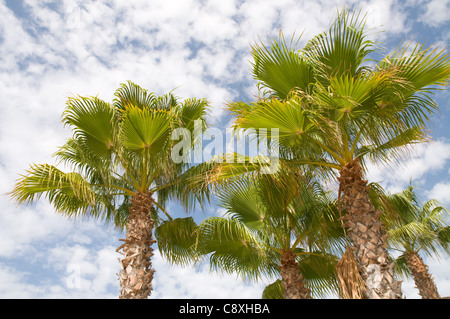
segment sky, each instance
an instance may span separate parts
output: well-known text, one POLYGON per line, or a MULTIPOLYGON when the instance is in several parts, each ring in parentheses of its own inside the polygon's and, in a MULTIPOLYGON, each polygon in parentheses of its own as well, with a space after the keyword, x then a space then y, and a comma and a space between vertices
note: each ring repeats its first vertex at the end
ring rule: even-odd
MULTIPOLYGON (((30 206, 18 206, 6 196, 19 176, 33 163, 55 163, 52 155, 71 133, 61 124, 61 115, 68 97, 73 95, 96 96, 110 102, 119 85, 129 80, 157 94, 164 94, 172 91, 182 99, 192 97, 207 98, 211 105, 211 124, 225 130, 231 118, 223 108, 228 101, 251 101, 258 92, 250 71, 250 46, 282 31, 285 35, 302 34, 300 46, 328 27, 339 8, 356 6, 367 14, 367 24, 371 29, 370 38, 382 44, 381 56, 393 51, 401 41, 445 47, 449 42, 450 0, 367 0, 363 1, 287 0, 268 1, 244 0, 165 0, 98 0, 0 0, 0 298, 118 298, 119 254, 115 252, 125 234, 94 220, 70 220, 56 213, 47 201, 42 200, 30 206)), ((434 96, 441 110, 431 121, 433 142, 417 146, 414 153, 394 170, 383 167, 372 167, 368 177, 370 182, 379 182, 390 192, 400 191, 411 183, 417 187, 424 201, 434 198, 450 208, 450 129, 449 125, 450 108, 448 91, 440 91, 434 96)), ((245 283, 234 275, 210 273, 207 262, 194 269, 170 265, 156 252, 152 263, 156 270, 151 298, 260 298, 263 288, 275 279, 268 278, 256 283, 245 283)), ((450 257, 438 259, 424 258, 442 296, 450 296, 450 257)), ((407 279, 402 285, 405 298, 419 298, 413 282, 407 279)), ((211 205, 195 215, 196 220, 223 213, 218 207, 211 205)), ((176 216, 186 216, 176 204, 169 204, 168 210, 176 216)))

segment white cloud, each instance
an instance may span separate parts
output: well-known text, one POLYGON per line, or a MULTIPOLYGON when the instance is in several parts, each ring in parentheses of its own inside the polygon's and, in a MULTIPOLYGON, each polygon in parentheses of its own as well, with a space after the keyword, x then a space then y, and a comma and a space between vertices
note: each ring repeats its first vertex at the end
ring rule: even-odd
MULTIPOLYGON (((46 274, 39 276, 28 271, 21 271, 0 263, 0 271, 2 275, 0 279, 0 298, 47 298, 106 299, 117 298, 119 291, 119 283, 117 274, 119 270, 118 255, 115 251, 115 247, 105 245, 95 248, 77 244, 71 246, 63 244, 50 249, 47 256, 42 256, 39 260, 46 259, 50 263, 46 267, 46 274)), ((183 267, 169 264, 164 260, 156 249, 152 261, 152 265, 155 270, 151 299, 171 298, 192 299, 200 298, 209 299, 260 299, 264 287, 273 281, 267 279, 259 282, 245 283, 234 275, 214 273, 209 271, 209 266, 206 264, 194 270, 189 267, 183 267)))
POLYGON ((64 235, 64 230, 67 229, 64 222, 64 218, 55 215, 51 208, 43 202, 31 207, 18 208, 9 203, 5 196, 2 196, 0 202, 2 208, 2 214, 0 214, 0 257, 12 258, 22 256, 31 250, 36 252, 34 247, 37 242, 42 242, 50 243, 57 238, 64 235))
POLYGON ((0 263, 0 298, 17 299, 25 299, 34 298, 42 292, 42 288, 36 285, 28 283, 29 277, 29 273, 24 272, 20 272, 13 268, 2 263, 0 263))
POLYGON ((115 251, 116 247, 112 246, 101 246, 100 249, 88 248, 88 246, 74 245, 73 246, 61 245, 50 250, 48 260, 51 266, 51 271, 56 271, 62 274, 58 283, 60 287, 59 292, 61 297, 78 298, 98 298, 99 295, 103 298, 116 298, 118 295, 111 293, 118 290, 118 278, 116 274, 119 270, 118 255, 115 251))
POLYGON ((435 184, 432 189, 426 192, 428 198, 437 200, 446 207, 450 207, 450 182, 440 182, 436 184, 435 184))
POLYGON ((211 272, 207 264, 201 266, 194 271, 190 268, 171 265, 162 259, 158 252, 153 258, 152 264, 156 271, 153 283, 154 292, 152 294, 152 298, 181 298, 232 299, 256 299, 261 298, 262 291, 267 284, 271 283, 271 281, 263 281, 256 283, 250 283, 244 284, 242 280, 234 275, 211 272), (206 284, 198 284, 200 283, 208 283, 206 284))
POLYGON ((449 12, 450 8, 450 0, 432 0, 425 3, 425 10, 421 17, 421 21, 425 24, 429 25, 433 27, 437 27, 446 23, 450 20, 449 12))
MULTIPOLYGON (((116 275, 118 266, 117 257, 113 248, 106 246, 99 250, 76 245, 53 248, 49 251, 49 255, 39 257, 39 262, 46 259, 52 263, 40 269, 35 273, 30 270, 22 271, 0 263, 0 271, 2 275, 0 281, 0 298, 63 299, 67 298, 74 299, 87 299, 96 298, 107 299, 118 298, 118 279, 116 275)), ((32 265, 36 268, 36 260, 32 265)))
POLYGON ((435 258, 431 259, 427 258, 424 259, 425 263, 429 266, 429 271, 433 278, 435 282, 439 293, 441 297, 450 297, 450 275, 448 270, 448 266, 450 263, 450 257, 446 256, 441 258, 435 258))
POLYGON ((411 180, 415 184, 423 182, 423 178, 432 174, 436 174, 445 169, 446 165, 450 159, 450 143, 443 140, 440 140, 428 143, 415 145, 413 150, 408 158, 393 168, 383 165, 384 166, 368 165, 368 179, 372 182, 380 182, 389 189, 395 189, 395 191, 408 185, 411 180))

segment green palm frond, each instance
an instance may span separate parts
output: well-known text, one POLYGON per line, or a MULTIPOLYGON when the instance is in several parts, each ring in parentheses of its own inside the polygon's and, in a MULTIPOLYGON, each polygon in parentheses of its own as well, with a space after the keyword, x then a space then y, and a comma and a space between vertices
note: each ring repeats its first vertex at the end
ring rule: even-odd
POLYGON ((210 266, 214 270, 221 270, 230 273, 236 273, 244 279, 254 280, 259 278, 264 275, 272 276, 278 271, 277 264, 272 261, 274 258, 270 251, 265 250, 261 245, 256 233, 252 231, 242 223, 236 219, 232 219, 216 217, 206 218, 199 226, 197 249, 198 253, 204 256, 209 255, 210 266))
POLYGON ((109 104, 95 97, 79 97, 68 99, 67 106, 63 114, 63 122, 71 127, 74 133, 75 138, 83 139, 89 147, 91 151, 100 156, 108 156, 115 145, 115 141, 114 136, 117 130, 115 120, 114 110, 109 104))
MULTIPOLYGON (((176 114, 177 118, 174 123, 175 129, 181 128, 189 133, 190 141, 191 145, 190 146, 194 153, 189 155, 201 155, 202 138, 201 134, 207 128, 209 124, 207 120, 208 112, 210 108, 206 99, 186 99, 179 107, 176 114)), ((178 140, 174 139, 173 134, 170 139, 173 139, 173 144, 179 142, 182 137, 180 136, 178 140)))
MULTIPOLYGON (((329 126, 325 124, 318 127, 317 122, 323 121, 316 113, 308 110, 302 99, 294 95, 288 100, 281 101, 277 100, 263 101, 257 103, 257 107, 252 111, 248 112, 237 118, 234 125, 235 129, 254 129, 260 131, 260 129, 267 129, 267 133, 258 135, 258 140, 270 139, 274 147, 278 146, 281 152, 286 151, 289 153, 295 152, 297 156, 314 161, 321 157, 323 153, 322 149, 325 134, 331 141, 333 135, 326 135, 322 129, 329 126), (278 130, 278 142, 274 141, 269 133, 273 129, 278 130), (308 151, 304 148, 308 144, 308 151)), ((335 156, 339 159, 339 154, 335 156)))
POLYGON ((291 214, 297 207, 292 207, 294 199, 299 197, 301 190, 299 184, 304 183, 304 177, 300 175, 298 171, 290 171, 283 166, 280 169, 276 174, 271 174, 259 176, 257 182, 259 201, 263 206, 267 213, 266 214, 270 220, 281 219, 285 218, 287 214, 291 214))
POLYGON ((445 226, 447 227, 440 228, 438 232, 437 233, 437 242, 440 247, 448 254, 450 254, 450 226, 445 226))
POLYGON ((283 296, 284 290, 282 286, 282 281, 278 278, 276 281, 270 284, 265 287, 262 293, 262 299, 284 299, 283 296))
POLYGON ((193 188, 204 189, 208 188, 212 189, 224 187, 228 184, 238 180, 241 176, 249 174, 258 173, 265 174, 269 173, 276 172, 280 163, 276 157, 262 155, 252 156, 243 155, 234 152, 220 155, 217 155, 206 161, 190 168, 183 174, 193 188))
POLYGON ((365 16, 361 17, 361 12, 352 12, 345 10, 338 13, 337 17, 330 27, 329 30, 317 36, 310 40, 304 49, 305 55, 310 63, 314 64, 314 68, 320 82, 325 84, 329 83, 330 76, 340 76, 344 74, 355 76, 364 68, 364 64, 367 60, 367 56, 373 51, 374 43, 367 39, 365 24, 365 16))
POLYGON ((45 164, 33 165, 27 171, 27 175, 23 175, 17 182, 14 188, 10 194, 12 198, 20 204, 24 204, 31 203, 37 200, 42 196, 45 196, 57 211, 71 217, 82 216, 87 216, 104 219, 108 222, 113 217, 113 205, 107 201, 108 193, 102 192, 101 187, 95 187, 88 182, 79 174, 74 172, 66 173, 51 165, 45 164))
POLYGON ((399 255, 394 261, 395 272, 400 278, 405 279, 412 278, 412 275, 410 269, 409 269, 407 260, 404 254, 399 255))
POLYGON ((198 227, 191 216, 186 218, 178 218, 162 222, 155 230, 155 235, 161 255, 171 262, 180 265, 186 265, 192 263, 199 258, 196 254, 195 246, 197 237, 196 234, 198 227))
POLYGON ((147 109, 141 109, 134 107, 128 109, 124 117, 120 136, 124 146, 128 149, 140 153, 147 151, 151 154, 154 155, 161 151, 168 143, 171 126, 171 117, 167 112, 159 111, 155 111, 147 109))
POLYGON ((333 255, 318 251, 308 252, 300 253, 300 255, 297 259, 300 270, 308 286, 311 290, 311 296, 314 298, 322 298, 326 296, 334 295, 338 295, 338 286, 335 273, 336 265, 338 261, 337 257, 333 255))
POLYGON ((77 172, 85 178, 90 183, 102 185, 115 185, 124 187, 128 187, 130 183, 126 176, 120 175, 113 173, 118 163, 114 163, 114 158, 100 156, 93 152, 91 148, 84 139, 76 138, 69 138, 64 145, 59 148, 57 152, 54 153, 58 165, 62 165, 66 168, 77 172))
POLYGON ((243 223, 248 227, 254 229, 258 229, 264 226, 265 210, 260 204, 260 200, 257 187, 252 182, 249 178, 245 178, 245 177, 235 183, 230 184, 223 188, 223 190, 217 195, 220 206, 226 209, 231 218, 236 219, 243 223))
POLYGON ((101 169, 104 164, 104 159, 92 152, 90 148, 84 140, 75 138, 69 138, 63 146, 59 147, 58 151, 54 153, 54 155, 59 163, 63 163, 71 168, 79 170, 81 172, 85 172, 86 176, 92 174, 98 174, 97 169, 101 169))
POLYGON ((152 106, 155 110, 159 110, 172 111, 179 108, 180 106, 180 102, 179 104, 178 99, 171 91, 167 94, 161 95, 156 98, 154 103, 152 106))
POLYGON ((131 107, 137 107, 141 109, 148 108, 153 108, 157 99, 156 93, 149 92, 138 85, 130 81, 125 82, 127 83, 122 83, 119 87, 114 94, 115 97, 113 103, 115 108, 120 111, 123 111, 131 107))
POLYGON ((449 83, 450 77, 450 55, 442 49, 438 47, 432 48, 425 48, 424 45, 417 44, 411 51, 410 49, 411 43, 404 43, 395 51, 380 62, 379 69, 384 70, 394 69, 398 77, 403 78, 407 85, 399 88, 398 92, 403 99, 403 103, 398 103, 402 101, 397 98, 397 107, 401 107, 400 114, 403 122, 409 125, 417 125, 421 126, 426 125, 432 115, 438 108, 436 104, 431 98, 433 90, 441 86, 445 86, 449 83))
POLYGON ((207 123, 206 118, 208 113, 209 107, 208 101, 204 99, 196 99, 192 98, 186 100, 180 105, 178 118, 180 118, 180 127, 183 127, 187 129, 191 132, 194 132, 195 121, 199 121, 200 126, 199 126, 202 131, 207 128, 207 123))
POLYGON ((300 38, 296 41, 292 38, 289 45, 281 32, 280 36, 272 41, 269 47, 263 44, 252 46, 252 54, 253 58, 252 67, 252 71, 255 79, 260 80, 259 85, 264 89, 268 89, 268 95, 276 97, 280 99, 286 99, 290 92, 294 89, 309 92, 311 84, 314 83, 314 76, 312 68, 301 55, 301 53, 295 48, 300 38))
POLYGON ((412 127, 399 132, 391 131, 392 136, 387 136, 385 140, 375 142, 383 142, 379 145, 373 144, 367 144, 360 147, 355 151, 355 156, 361 158, 363 161, 366 157, 373 162, 381 163, 386 162, 391 163, 395 160, 403 159, 409 155, 411 150, 412 145, 429 141, 430 139, 427 133, 421 127, 412 127))
POLYGON ((424 44, 417 43, 411 51, 411 42, 404 42, 394 52, 386 57, 380 64, 381 68, 387 68, 392 67, 396 69, 399 76, 406 79, 413 87, 415 91, 434 85, 444 85, 448 84, 450 73, 449 69, 450 65, 450 56, 445 49, 437 46, 426 48, 424 44))
POLYGON ((258 102, 258 107, 252 112, 247 113, 246 115, 236 119, 236 126, 239 128, 252 128, 256 129, 265 128, 279 128, 279 138, 283 140, 296 135, 301 136, 301 134, 308 132, 315 128, 308 117, 308 112, 302 105, 302 101, 294 97, 288 101, 271 100, 258 102))
POLYGON ((304 215, 303 218, 299 219, 300 223, 295 224, 297 233, 299 234, 303 234, 303 241, 310 247, 330 253, 338 255, 343 255, 345 248, 345 234, 339 220, 340 216, 336 200, 319 197, 314 205, 309 206, 300 216, 304 215))
POLYGON ((159 202, 163 203, 170 199, 178 200, 187 210, 193 210, 198 203, 203 207, 210 202, 212 192, 219 193, 233 183, 237 181, 244 175, 252 174, 263 171, 271 168, 271 158, 259 155, 252 157, 242 155, 234 153, 215 156, 207 161, 188 167, 162 185, 157 184, 154 189, 158 190, 159 196, 159 202))
POLYGON ((86 182, 79 174, 73 173, 65 173, 51 165, 46 164, 34 165, 27 171, 27 175, 23 175, 16 185, 13 192, 13 198, 20 203, 25 203, 34 201, 44 193, 52 200, 59 194, 65 195, 63 194, 71 195, 75 198, 83 198, 88 203, 94 204, 94 197, 89 183, 86 182))

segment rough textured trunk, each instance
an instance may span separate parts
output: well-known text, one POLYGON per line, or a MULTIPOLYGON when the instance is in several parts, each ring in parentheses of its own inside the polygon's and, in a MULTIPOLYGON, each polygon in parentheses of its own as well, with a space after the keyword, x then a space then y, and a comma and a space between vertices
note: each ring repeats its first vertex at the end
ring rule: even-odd
POLYGON ((296 255, 291 251, 284 251, 281 257, 281 272, 283 292, 283 299, 310 299, 310 290, 305 286, 305 282, 301 273, 299 269, 298 264, 295 259, 296 255))
POLYGON ((419 295, 424 299, 441 299, 434 281, 431 275, 428 271, 428 267, 423 260, 417 253, 413 252, 414 253, 407 253, 406 256, 408 266, 414 278, 416 286, 419 290, 419 295))
POLYGON ((120 239, 125 242, 116 250, 121 252, 124 256, 120 261, 121 269, 119 276, 120 284, 120 299, 146 299, 150 295, 152 288, 152 282, 154 270, 151 267, 151 258, 153 255, 151 245, 156 242, 153 238, 152 232, 154 224, 150 214, 153 206, 152 192, 143 193, 138 192, 131 201, 130 212, 126 232, 126 239, 120 239))
POLYGON ((363 172, 358 160, 355 160, 341 169, 339 180, 342 194, 341 196, 342 206, 348 213, 342 218, 346 221, 345 226, 348 227, 348 234, 353 243, 354 247, 355 256, 360 274, 366 285, 364 293, 364 297, 370 299, 397 299, 402 298, 401 287, 401 282, 394 279, 394 264, 390 259, 386 247, 386 242, 387 236, 380 218, 381 212, 376 211, 369 198, 369 187, 366 180, 363 180, 363 172))

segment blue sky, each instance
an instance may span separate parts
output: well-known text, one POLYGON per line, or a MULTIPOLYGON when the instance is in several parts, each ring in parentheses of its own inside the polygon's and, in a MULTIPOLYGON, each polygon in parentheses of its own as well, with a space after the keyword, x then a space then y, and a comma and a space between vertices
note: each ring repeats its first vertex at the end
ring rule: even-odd
MULTIPOLYGON (((95 221, 69 220, 55 213, 49 204, 43 200, 31 206, 18 207, 3 194, 9 192, 18 176, 32 163, 54 163, 51 156, 70 134, 59 122, 67 97, 76 94, 94 96, 110 101, 119 84, 130 80, 160 95, 173 90, 181 98, 196 97, 207 98, 212 104, 211 122, 222 129, 228 128, 230 117, 223 109, 225 102, 233 100, 250 100, 258 93, 250 72, 250 45, 282 30, 286 35, 303 33, 301 45, 313 36, 327 28, 338 8, 355 6, 368 13, 368 27, 377 28, 370 37, 383 43, 383 55, 391 51, 403 40, 446 47, 449 41, 450 0, 391 0, 341 1, 279 0, 275 1, 237 0, 217 1, 171 0, 164 1, 118 0, 83 1, 79 0, 0 0, 0 195, 0 298, 115 298, 118 294, 118 255, 115 251, 122 234, 95 221)), ((388 190, 399 191, 411 181, 420 188, 424 201, 434 197, 450 208, 450 129, 448 125, 450 113, 449 92, 443 91, 435 94, 441 113, 433 119, 433 143, 418 146, 414 154, 395 170, 377 167, 371 169, 369 180, 383 183, 388 190)), ((153 262, 156 269, 152 298, 259 298, 263 287, 272 279, 247 285, 232 275, 210 274, 207 263, 196 270, 167 265, 157 253, 153 262)), ((450 296, 450 257, 439 260, 426 259, 442 296, 450 296)), ((407 298, 419 298, 412 282, 407 280, 402 287, 407 298)), ((195 217, 199 220, 222 212, 212 205, 195 217)), ((174 203, 168 207, 174 215, 184 215, 174 203)))

